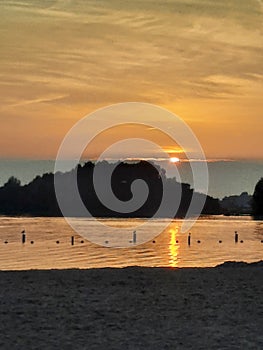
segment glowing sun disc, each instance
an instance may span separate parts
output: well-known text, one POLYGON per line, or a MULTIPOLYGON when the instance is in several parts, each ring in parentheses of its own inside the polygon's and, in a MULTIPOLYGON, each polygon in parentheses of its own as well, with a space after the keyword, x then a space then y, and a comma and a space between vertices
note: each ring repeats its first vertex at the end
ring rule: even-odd
POLYGON ((171 163, 176 163, 180 162, 180 159, 176 157, 171 157, 170 160, 171 163))

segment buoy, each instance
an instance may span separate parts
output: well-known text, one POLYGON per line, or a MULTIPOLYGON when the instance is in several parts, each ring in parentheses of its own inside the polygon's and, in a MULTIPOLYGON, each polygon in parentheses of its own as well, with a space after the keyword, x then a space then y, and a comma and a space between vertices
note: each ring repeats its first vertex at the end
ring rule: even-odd
POLYGON ((34 241, 29 242, 32 244, 34 244, 34 241))
POLYGON ((238 234, 236 230, 235 233, 235 243, 238 243, 238 234))
POLYGON ((61 243, 57 240, 56 243, 57 244, 61 243))
POLYGON ((220 245, 222 242, 222 240, 219 240, 220 245))
POLYGON ((74 245, 74 236, 72 236, 71 239, 71 245, 74 245))
POLYGON ((196 242, 199 244, 202 242, 199 240, 196 242))

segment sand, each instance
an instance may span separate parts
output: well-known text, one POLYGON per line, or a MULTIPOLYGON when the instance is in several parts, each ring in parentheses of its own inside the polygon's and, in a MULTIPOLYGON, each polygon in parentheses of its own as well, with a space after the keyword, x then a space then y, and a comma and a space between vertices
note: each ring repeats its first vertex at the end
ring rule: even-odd
POLYGON ((263 349, 263 268, 261 263, 253 265, 240 264, 226 264, 222 267, 202 269, 192 269, 142 268, 135 267, 120 269, 72 270, 0 272, 1 313, 0 334, 0 349, 90 349, 119 349, 123 350, 134 349, 149 349, 153 350, 172 349, 203 349, 207 350, 218 349, 263 349))

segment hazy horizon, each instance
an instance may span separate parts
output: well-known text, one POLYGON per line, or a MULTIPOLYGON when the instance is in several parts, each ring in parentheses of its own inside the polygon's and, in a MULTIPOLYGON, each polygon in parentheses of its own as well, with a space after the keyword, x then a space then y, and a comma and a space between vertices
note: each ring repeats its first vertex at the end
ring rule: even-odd
MULTIPOLYGON (((258 181, 263 175, 263 161, 214 161, 212 162, 208 162, 208 168, 210 181, 208 194, 214 197, 222 199, 224 196, 239 195, 243 192, 253 193, 255 186, 258 181)), ((39 175, 50 172, 54 172, 54 168, 55 160, 24 160, 26 159, 14 160, 0 159, 0 187, 12 176, 17 177, 21 182, 23 184, 29 183, 34 178, 39 175)), ((175 172, 171 170, 174 166, 178 167, 179 173, 182 181, 192 185, 192 174, 189 163, 185 162, 175 165, 169 162, 154 162, 165 169, 167 177, 172 177, 175 172)))

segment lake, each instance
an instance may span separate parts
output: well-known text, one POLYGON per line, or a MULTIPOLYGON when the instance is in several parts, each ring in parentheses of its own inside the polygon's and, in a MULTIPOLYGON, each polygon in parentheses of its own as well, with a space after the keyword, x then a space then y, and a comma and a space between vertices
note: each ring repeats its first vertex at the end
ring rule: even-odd
MULTIPOLYGON (((210 216, 200 218, 191 229, 191 245, 188 247, 188 233, 181 233, 182 220, 175 220, 158 236, 141 245, 136 245, 127 241, 128 248, 104 247, 93 243, 75 233, 63 218, 34 218, 0 217, 0 270, 48 269, 85 268, 122 267, 128 266, 169 267, 209 267, 218 265, 226 261, 244 261, 251 262, 263 259, 263 221, 254 221, 249 217, 236 217, 210 216), (26 244, 21 243, 21 232, 26 229, 26 244), (235 231, 239 233, 239 242, 235 243, 234 239, 235 231), (74 245, 71 245, 71 236, 74 236, 74 245)), ((138 240, 148 234, 151 238, 151 232, 142 232, 136 227, 142 223, 143 219, 101 219, 105 225, 121 228, 130 228, 131 236, 134 229, 137 229, 138 240)), ((98 237, 104 234, 97 230, 96 219, 73 219, 89 232, 98 237)), ((152 221, 152 230, 155 231, 163 225, 163 219, 152 221)), ((127 240, 126 235, 123 239, 127 240)))

